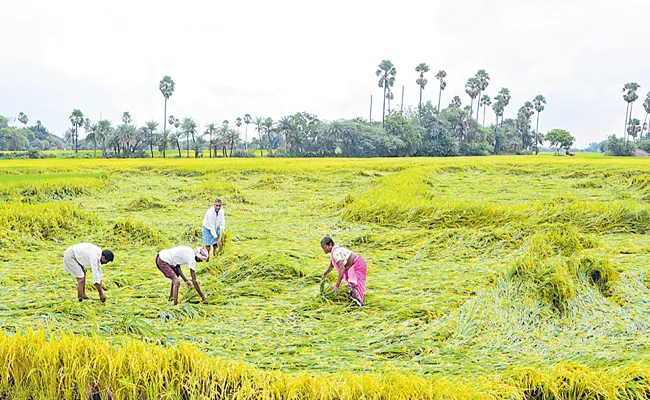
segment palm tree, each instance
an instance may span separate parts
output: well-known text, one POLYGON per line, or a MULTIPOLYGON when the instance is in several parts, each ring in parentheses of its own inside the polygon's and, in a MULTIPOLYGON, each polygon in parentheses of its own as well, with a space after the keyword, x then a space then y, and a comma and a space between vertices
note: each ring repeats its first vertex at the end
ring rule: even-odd
POLYGON ((435 77, 440 81, 439 90, 439 92, 438 113, 440 113, 441 98, 441 94, 443 90, 445 90, 446 86, 446 82, 443 78, 447 77, 447 73, 443 70, 440 70, 436 75, 435 77))
POLYGON ((420 73, 420 76, 416 81, 420 88, 420 91, 419 108, 421 114, 422 102, 422 93, 428 81, 425 77, 424 79, 424 73, 428 72, 429 70, 429 66, 425 63, 421 63, 416 67, 415 71, 420 73))
POLYGON ((264 123, 264 118, 261 116, 257 117, 256 117, 254 122, 258 133, 258 137, 260 145, 260 157, 264 156, 263 155, 262 136, 261 138, 262 127, 264 123))
POLYGON ((460 109, 461 105, 462 107, 462 102, 459 96, 454 96, 449 106, 449 108, 456 108, 460 109))
MULTIPOLYGON (((190 143, 189 138, 192 137, 192 142, 195 143, 195 135, 197 132, 197 126, 195 121, 191 118, 185 118, 183 121, 182 127, 186 137, 187 145, 187 157, 189 158, 190 143)), ((195 158, 198 158, 198 151, 195 151, 195 158)))
MULTIPOLYGON (((648 92, 648 94, 645 99, 643 103, 643 108, 645 111, 645 119, 643 122, 643 128, 648 130, 648 132, 646 136, 649 140, 650 138, 650 128, 648 128, 648 115, 650 115, 650 92, 648 92)), ((641 136, 643 136, 643 132, 641 132, 641 136)))
POLYGON ((99 129, 99 125, 97 124, 91 124, 89 119, 86 119, 86 123, 85 123, 84 127, 86 131, 86 137, 85 139, 87 143, 89 139, 93 142, 94 152, 94 153, 93 157, 96 158, 96 147, 97 137, 99 129))
POLYGON ((477 78, 476 77, 473 77, 469 78, 466 84, 465 89, 466 93, 469 95, 471 100, 470 105, 470 112, 469 110, 470 117, 473 113, 473 103, 475 98, 479 95, 480 91, 479 84, 480 84, 477 78))
POLYGON ((485 121, 486 107, 491 105, 491 98, 487 95, 483 95, 480 100, 479 105, 479 107, 483 107, 483 112, 484 110, 483 117, 483 121, 482 126, 485 126, 485 121))
MULTIPOLYGON (((214 123, 210 123, 210 124, 206 126, 206 129, 205 134, 209 136, 209 146, 210 158, 212 158, 212 148, 214 144, 213 141, 213 137, 217 132, 217 128, 215 124, 214 123)), ((215 156, 216 158, 216 153, 215 156)))
POLYGON ((69 118, 71 122, 74 129, 74 135, 73 139, 75 148, 75 153, 78 153, 78 129, 84 122, 84 116, 82 112, 78 109, 74 109, 69 118))
POLYGON ((635 139, 639 134, 641 131, 641 127, 640 120, 636 118, 631 118, 629 122, 628 131, 629 136, 630 136, 635 139))
MULTIPOLYGON (((237 140, 238 143, 240 140, 240 127, 242 124, 242 119, 239 117, 237 117, 235 123, 238 129, 237 130, 238 135, 237 140)), ((231 152, 232 154, 232 150, 231 148, 231 152)))
POLYGON ((163 131, 167 130, 166 129, 167 118, 166 113, 167 100, 171 97, 175 89, 175 84, 173 80, 172 80, 170 76, 164 76, 162 80, 161 80, 159 84, 159 88, 165 99, 164 114, 164 124, 163 131))
POLYGON ((247 139, 247 132, 248 126, 252 121, 251 115, 247 113, 246 113, 244 117, 245 131, 245 150, 247 151, 248 140, 247 139))
POLYGON ((387 90, 394 85, 395 82, 396 70, 393 64, 390 60, 382 60, 378 67, 376 71, 376 76, 380 78, 378 82, 378 86, 384 89, 384 97, 382 115, 382 126, 384 125, 385 117, 386 106, 387 90))
POLYGON ((26 128, 26 124, 27 124, 29 119, 27 115, 22 112, 20 112, 17 119, 18 119, 19 123, 20 121, 26 128))
POLYGON ((631 119, 632 113, 633 103, 638 99, 638 95, 636 94, 636 90, 640 88, 639 84, 635 82, 631 82, 624 85, 623 92, 625 93, 623 97, 626 102, 628 103, 627 106, 625 122, 625 127, 624 134, 627 134, 629 131, 628 126, 631 119))
POLYGON ((505 107, 507 107, 511 98, 510 90, 506 88, 502 88, 499 93, 499 95, 501 95, 502 104, 501 119, 501 123, 503 123, 503 115, 505 111, 505 107))
POLYGON ((170 137, 170 129, 165 129, 159 137, 159 149, 162 153, 164 159, 166 156, 166 151, 167 147, 170 137))
POLYGON ((153 146, 156 138, 158 123, 154 121, 150 121, 146 122, 144 127, 142 128, 146 138, 149 142, 150 145, 151 157, 154 158, 153 150, 153 146))
POLYGON ((284 116, 278 121, 277 126, 277 131, 280 135, 284 134, 284 140, 285 148, 288 150, 290 146, 289 146, 295 127, 293 116, 284 116))
POLYGON ((391 105, 390 107, 391 102, 394 98, 393 92, 391 91, 390 86, 386 92, 386 97, 384 98, 388 100, 388 113, 390 116, 391 110, 391 105))
POLYGON ((492 105, 492 109, 494 110, 496 117, 496 121, 495 126, 496 128, 499 124, 499 117, 503 115, 504 108, 503 101, 503 97, 500 93, 494 98, 495 102, 492 105))
POLYGON ((106 151, 106 140, 110 134, 112 129, 110 121, 106 120, 101 120, 98 124, 98 129, 95 135, 94 146, 96 152, 97 142, 100 142, 102 145, 102 157, 104 158, 107 156, 106 151))
MULTIPOLYGON (((488 73, 484 70, 479 70, 476 74, 475 76, 478 82, 477 88, 479 89, 478 98, 481 99, 481 94, 486 90, 489 85, 489 82, 490 78, 488 73)), ((476 118, 478 122, 479 115, 479 111, 480 107, 481 106, 477 107, 477 113, 476 118)))
POLYGON ((230 129, 229 128, 227 132, 225 138, 230 147, 229 157, 231 157, 232 159, 233 153, 233 149, 236 144, 240 141, 240 134, 238 130, 230 129))
POLYGON ((273 156, 272 149, 272 135, 274 131, 274 124, 273 119, 269 117, 264 120, 262 127, 265 132, 267 135, 268 144, 269 148, 269 156, 273 156))
POLYGON ((123 124, 128 125, 130 125, 132 121, 132 119, 130 113, 127 111, 126 110, 123 114, 122 119, 123 124))
POLYGON ((535 136, 535 154, 537 155, 539 151, 538 144, 541 138, 539 134, 539 120, 540 114, 545 108, 546 101, 545 97, 541 95, 537 95, 533 101, 533 106, 537 114, 537 118, 535 136))
MULTIPOLYGON (((170 134, 170 140, 176 144, 178 150, 179 158, 183 156, 181 155, 180 142, 180 136, 178 132, 177 131, 180 125, 180 120, 172 115, 170 115, 168 119, 169 124, 176 129, 176 131, 170 134)), ((165 153, 163 153, 163 157, 167 157, 165 153)), ((170 131, 171 132, 171 128, 170 131)))

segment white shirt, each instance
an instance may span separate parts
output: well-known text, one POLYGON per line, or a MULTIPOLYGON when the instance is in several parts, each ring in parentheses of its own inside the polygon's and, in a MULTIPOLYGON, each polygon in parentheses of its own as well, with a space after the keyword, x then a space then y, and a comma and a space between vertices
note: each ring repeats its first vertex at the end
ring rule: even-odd
POLYGON ((196 271, 196 265, 195 254, 193 249, 187 246, 179 246, 172 248, 163 250, 159 252, 159 256, 161 260, 173 266, 177 265, 181 265, 188 264, 190 269, 196 271))
POLYGON ((74 257, 78 263, 85 267, 92 267, 93 284, 101 283, 103 275, 102 276, 101 263, 102 249, 90 243, 82 243, 71 246, 74 253, 74 257))
POLYGON ((217 215, 213 205, 206 212, 203 221, 203 226, 209 230, 214 238, 218 240, 218 236, 216 231, 218 226, 220 228, 220 232, 223 234, 225 227, 225 215, 222 207, 217 215))

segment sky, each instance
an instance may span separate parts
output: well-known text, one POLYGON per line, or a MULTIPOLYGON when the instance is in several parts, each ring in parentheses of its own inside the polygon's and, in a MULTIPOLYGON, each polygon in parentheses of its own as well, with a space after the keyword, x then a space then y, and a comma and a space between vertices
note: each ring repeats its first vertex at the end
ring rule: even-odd
MULTIPOLYGON (((177 85, 168 103, 168 115, 193 118, 202 126, 249 114, 275 118, 305 110, 327 120, 369 116, 370 95, 374 96, 373 119, 380 119, 382 94, 375 72, 382 59, 392 60, 397 70, 392 107, 399 106, 404 85, 404 107, 417 105, 419 97, 415 67, 424 61, 431 69, 423 99, 438 103, 436 71, 446 70, 448 85, 441 98, 444 106, 456 95, 469 105, 464 89, 466 80, 482 68, 492 77, 487 92, 493 98, 502 87, 510 88, 512 98, 504 116, 514 118, 519 107, 541 93, 548 103, 540 118, 540 132, 556 128, 571 131, 579 148, 610 135, 623 133, 626 107, 621 90, 626 82, 637 81, 641 86, 633 114, 643 122, 646 114, 641 104, 650 90, 650 44, 647 33, 650 20, 650 0, 480 0, 322 1, 266 0, 213 1, 121 0, 101 1, 77 0, 0 0, 0 115, 15 117, 22 111, 30 117, 30 124, 38 120, 60 137, 69 126, 69 114, 77 107, 94 122, 101 117, 119 123, 123 111, 129 111, 135 124, 163 120, 164 99, 157 86, 164 75, 170 75, 177 85)), ((493 111, 487 110, 486 121, 494 120, 493 111)))

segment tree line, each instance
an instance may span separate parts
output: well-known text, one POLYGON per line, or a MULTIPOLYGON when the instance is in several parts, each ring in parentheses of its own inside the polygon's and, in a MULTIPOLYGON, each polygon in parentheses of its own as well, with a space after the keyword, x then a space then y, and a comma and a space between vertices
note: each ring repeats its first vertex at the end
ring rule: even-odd
POLYGON ((420 91, 420 100, 417 107, 390 108, 397 72, 391 60, 382 60, 375 73, 383 93, 382 122, 361 118, 331 121, 325 121, 308 112, 300 112, 277 119, 247 114, 234 119, 234 124, 227 120, 220 123, 210 122, 202 126, 192 117, 179 118, 167 114, 169 102, 177 86, 170 76, 163 77, 158 86, 164 100, 164 118, 162 123, 152 120, 139 127, 133 124, 130 112, 124 112, 118 124, 106 119, 93 122, 78 109, 74 109, 69 116, 70 126, 64 136, 65 143, 76 152, 80 149, 91 149, 96 158, 98 149, 103 157, 116 157, 155 156, 156 149, 161 157, 200 157, 206 149, 210 157, 223 156, 253 156, 256 151, 261 156, 279 156, 324 157, 333 156, 358 157, 438 156, 538 153, 541 145, 547 142, 558 151, 570 149, 575 139, 567 131, 555 129, 545 134, 539 132, 540 113, 545 110, 546 100, 541 94, 521 105, 515 118, 505 118, 505 110, 510 104, 511 94, 509 88, 501 88, 492 99, 487 93, 491 76, 484 70, 480 70, 466 82, 465 90, 470 103, 463 107, 461 98, 455 95, 447 107, 441 107, 442 94, 446 87, 447 72, 441 70, 435 76, 438 81, 438 96, 437 107, 429 101, 423 103, 422 94, 428 83, 426 74, 431 70, 426 63, 421 63, 414 68, 418 76, 415 81, 420 91), (494 113, 494 122, 486 126, 486 111, 489 106, 494 113), (532 118, 536 115, 534 130, 532 118), (80 139, 80 130, 85 136, 80 139))

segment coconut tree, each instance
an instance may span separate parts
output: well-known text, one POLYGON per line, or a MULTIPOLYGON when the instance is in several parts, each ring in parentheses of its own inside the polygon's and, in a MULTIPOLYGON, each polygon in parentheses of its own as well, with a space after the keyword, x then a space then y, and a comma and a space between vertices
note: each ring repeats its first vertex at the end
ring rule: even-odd
POLYGON ((247 132, 248 126, 252 121, 251 115, 247 113, 246 113, 244 117, 245 131, 245 150, 247 151, 248 140, 247 139, 247 132))
POLYGON ((164 124, 163 131, 167 130, 166 129, 167 118, 166 111, 167 105, 167 101, 173 93, 175 89, 175 84, 173 80, 172 80, 170 76, 164 76, 159 84, 159 88, 161 92, 165 99, 164 114, 164 124))
POLYGON ((126 110, 123 114, 122 119, 123 124, 128 125, 129 125, 132 123, 132 119, 130 113, 127 111, 126 110))
POLYGON ((469 96, 471 100, 470 105, 470 110, 469 112, 470 116, 473 115, 473 103, 475 99, 479 94, 480 90, 479 86, 479 82, 477 78, 476 77, 472 77, 468 79, 468 80, 465 87, 465 91, 469 96))
POLYGON ((74 131, 74 135, 73 140, 75 148, 75 153, 78 153, 78 128, 83 125, 84 121, 84 116, 82 112, 78 109, 74 109, 69 118, 72 124, 74 131))
POLYGON ((264 118, 261 116, 255 118, 254 125, 255 123, 258 134, 258 137, 260 145, 260 157, 264 156, 263 155, 262 136, 261 137, 262 131, 262 127, 264 123, 264 118))
POLYGON ((492 108, 495 113, 496 119, 495 126, 499 126, 499 117, 503 115, 504 107, 503 98, 501 94, 498 94, 494 99, 494 103, 492 104, 492 108))
POLYGON ((535 134, 535 154, 537 155, 539 151, 538 143, 540 142, 541 138, 539 134, 539 123, 540 113, 545 109, 546 101, 545 97, 541 95, 537 95, 532 102, 534 109, 537 113, 537 118, 535 134))
POLYGON ((95 135, 94 146, 96 150, 97 146, 97 142, 101 143, 102 147, 102 158, 107 157, 106 142, 112 130, 111 122, 107 120, 101 120, 98 124, 98 129, 95 135))
POLYGON ((420 73, 419 77, 416 81, 420 88, 419 109, 421 114, 422 104, 422 97, 423 91, 428 81, 424 76, 425 73, 429 71, 429 66, 425 63, 421 63, 416 67, 415 71, 420 73))
POLYGON ((144 133, 145 137, 148 142, 150 146, 151 157, 154 157, 153 151, 153 147, 157 137, 158 122, 152 121, 148 121, 142 129, 144 133))
POLYGON ((639 135, 641 131, 641 127, 640 120, 636 118, 631 118, 629 122, 628 129, 628 135, 634 139, 636 139, 638 135, 639 135))
MULTIPOLYGON (((475 76, 478 82, 477 87, 479 91, 478 96, 479 99, 482 99, 481 94, 486 90, 489 85, 489 82, 490 78, 488 73, 484 70, 479 70, 476 74, 475 76)), ((479 114, 480 106, 481 105, 477 106, 477 113, 476 118, 478 122, 479 117, 479 114)))
POLYGON ((18 119, 19 123, 20 121, 26 128, 26 124, 27 124, 29 119, 27 115, 25 113, 21 112, 20 112, 17 119, 18 119))
POLYGON ((393 86, 395 82, 396 70, 393 64, 390 60, 382 60, 378 67, 376 71, 376 76, 380 78, 378 82, 378 86, 383 89, 384 93, 384 97, 382 113, 382 126, 384 126, 385 118, 386 105, 387 91, 393 86))
POLYGON ((486 107, 490 106, 491 104, 491 100, 490 96, 486 95, 483 95, 480 100, 479 107, 483 107, 483 121, 482 126, 485 126, 485 121, 486 107))
POLYGON ((447 77, 447 73, 443 70, 440 70, 436 75, 435 77, 439 80, 439 96, 438 109, 438 113, 440 113, 441 99, 441 94, 443 90, 445 90, 447 84, 445 80, 443 79, 447 77))
MULTIPOLYGON (((242 124, 242 119, 239 117, 237 117, 235 123, 235 124, 237 127, 237 134, 238 132, 237 142, 240 142, 240 128, 242 124)), ((232 150, 231 148, 231 152, 232 154, 232 150)))

